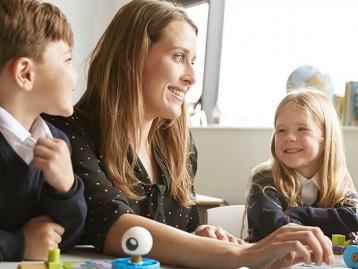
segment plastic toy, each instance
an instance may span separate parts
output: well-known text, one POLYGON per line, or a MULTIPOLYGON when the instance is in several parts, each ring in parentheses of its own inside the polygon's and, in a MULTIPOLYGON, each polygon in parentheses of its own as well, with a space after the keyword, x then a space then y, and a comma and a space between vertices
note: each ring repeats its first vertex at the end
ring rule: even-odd
POLYGON ((358 232, 350 232, 349 235, 350 239, 345 241, 345 236, 340 234, 333 234, 332 237, 332 242, 333 246, 332 246, 334 254, 343 254, 345 250, 348 246, 355 245, 357 245, 358 237, 358 232))
POLYGON ((343 258, 346 265, 351 268, 358 269, 358 246, 356 245, 352 245, 347 247, 343 254, 343 258))
POLYGON ((350 244, 351 245, 357 245, 358 237, 358 232, 350 232, 349 235, 350 239, 351 237, 350 244))
POLYGON ((30 264, 22 264, 18 265, 17 269, 62 269, 63 263, 59 261, 60 253, 60 249, 58 248, 52 248, 54 249, 49 249, 48 256, 48 260, 43 263, 37 263, 39 264, 34 263, 30 264))
POLYGON ((333 234, 332 237, 332 247, 334 254, 343 254, 343 253, 345 250, 346 249, 345 236, 340 234, 333 234))
POLYGON ((146 254, 150 251, 152 247, 153 241, 152 237, 148 230, 142 227, 136 226, 127 230, 124 234, 122 238, 122 247, 125 253, 131 255, 131 258, 120 258, 113 260, 112 265, 112 269, 134 269, 132 268, 141 269, 160 269, 160 263, 155 260, 141 257, 146 254))

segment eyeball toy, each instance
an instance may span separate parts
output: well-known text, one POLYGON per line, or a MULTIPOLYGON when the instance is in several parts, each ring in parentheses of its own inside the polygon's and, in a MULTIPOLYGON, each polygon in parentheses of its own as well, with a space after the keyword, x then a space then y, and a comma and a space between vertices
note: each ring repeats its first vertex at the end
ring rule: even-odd
POLYGON ((160 263, 155 260, 146 258, 142 258, 142 255, 148 254, 151 249, 153 244, 153 240, 151 235, 148 230, 142 227, 134 226, 126 231, 123 235, 122 239, 121 244, 123 251, 131 256, 131 258, 121 258, 113 260, 112 265, 112 269, 127 269, 131 268, 146 269, 160 269, 160 263))
POLYGON ((152 237, 148 230, 142 227, 136 226, 127 230, 124 234, 122 238, 122 248, 126 254, 135 255, 141 256, 142 255, 148 254, 152 247, 153 241, 152 237))

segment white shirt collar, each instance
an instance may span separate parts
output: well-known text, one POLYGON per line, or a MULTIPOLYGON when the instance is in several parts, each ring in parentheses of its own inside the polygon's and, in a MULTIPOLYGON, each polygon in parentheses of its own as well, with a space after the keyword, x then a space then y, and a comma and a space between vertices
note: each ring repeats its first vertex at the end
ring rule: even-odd
POLYGON ((0 131, 3 135, 8 143, 23 160, 28 164, 32 161, 33 157, 33 149, 39 137, 53 137, 51 132, 48 126, 44 120, 40 116, 36 118, 31 128, 30 132, 7 111, 4 108, 0 107, 0 131))
POLYGON ((318 172, 310 179, 308 179, 303 176, 298 172, 295 170, 296 175, 297 175, 299 180, 301 184, 302 185, 305 181, 309 180, 314 183, 315 183, 315 184, 319 189, 318 178, 318 172))
POLYGON ((4 108, 0 107, 0 130, 3 131, 3 130, 16 136, 19 140, 20 141, 24 141, 27 137, 31 135, 14 117, 6 110, 4 108))
POLYGON ((31 128, 31 136, 36 140, 41 137, 48 137, 53 138, 52 134, 48 126, 44 120, 43 120, 39 115, 35 120, 31 128))
POLYGON ((315 174, 311 179, 307 179, 301 175, 301 174, 296 171, 295 171, 301 186, 300 191, 300 195, 305 205, 309 205, 313 204, 316 200, 317 199, 317 195, 320 189, 319 190, 318 177, 318 173, 315 174))

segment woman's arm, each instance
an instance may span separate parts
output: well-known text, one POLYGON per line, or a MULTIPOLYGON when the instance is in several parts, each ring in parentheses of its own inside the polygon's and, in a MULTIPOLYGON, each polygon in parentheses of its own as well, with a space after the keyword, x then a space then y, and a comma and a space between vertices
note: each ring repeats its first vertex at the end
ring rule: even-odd
POLYGON ((297 225, 287 225, 281 228, 260 242, 249 246, 245 246, 193 235, 163 224, 136 215, 128 214, 123 214, 111 227, 106 237, 104 251, 107 254, 117 256, 126 256, 121 247, 121 239, 124 232, 128 229, 134 226, 140 226, 146 228, 151 234, 153 238, 153 246, 148 256, 159 261, 163 264, 171 264, 194 268, 236 268, 246 266, 252 269, 259 268, 284 268, 302 261, 309 263, 313 261, 320 265, 323 259, 328 265, 334 261, 331 245, 327 241, 320 229, 313 227, 305 227, 297 225), (307 249, 302 243, 306 244, 311 248, 312 252, 307 249))

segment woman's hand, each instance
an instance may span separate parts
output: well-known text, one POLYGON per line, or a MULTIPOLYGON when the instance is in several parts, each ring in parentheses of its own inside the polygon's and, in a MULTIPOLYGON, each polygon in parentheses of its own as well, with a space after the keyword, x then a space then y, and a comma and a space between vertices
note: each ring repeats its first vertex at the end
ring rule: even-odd
POLYGON ((244 244, 244 241, 235 237, 229 233, 218 226, 202 225, 201 224, 194 232, 195 235, 216 239, 224 241, 236 243, 242 245, 244 244))
POLYGON ((288 224, 283 226, 270 235, 260 241, 245 249, 242 257, 246 258, 251 269, 260 268, 269 268, 271 269, 286 268, 300 262, 304 262, 308 264, 314 261, 317 265, 321 265, 324 262, 329 265, 334 263, 334 258, 332 248, 322 231, 317 227, 303 226, 295 224, 288 224))

